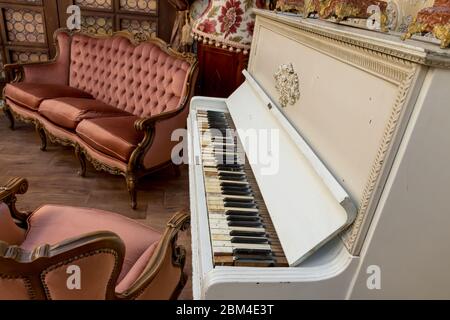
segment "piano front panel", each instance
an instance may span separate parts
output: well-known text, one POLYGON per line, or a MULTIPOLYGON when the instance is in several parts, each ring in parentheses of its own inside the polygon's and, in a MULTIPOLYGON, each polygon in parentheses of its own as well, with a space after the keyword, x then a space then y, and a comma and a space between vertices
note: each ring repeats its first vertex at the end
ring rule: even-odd
MULTIPOLYGON (((312 26, 300 27, 281 22, 282 18, 269 13, 260 13, 257 17, 249 71, 258 83, 278 106, 350 195, 359 208, 359 214, 353 227, 346 240, 349 248, 353 252, 359 237, 364 238, 361 233, 367 226, 362 226, 373 207, 369 208, 370 203, 376 203, 380 194, 374 194, 387 176, 381 176, 391 158, 388 154, 398 144, 402 133, 398 129, 402 121, 406 120, 413 107, 414 95, 411 95, 415 84, 420 78, 420 67, 409 62, 343 42, 323 35, 312 26), (299 99, 293 103, 282 106, 275 76, 281 66, 291 65, 298 78, 299 99)), ((286 79, 292 79, 292 75, 286 74, 286 79)), ((317 29, 321 26, 319 21, 312 21, 318 24, 317 29)), ((338 26, 343 30, 347 27, 338 26)))

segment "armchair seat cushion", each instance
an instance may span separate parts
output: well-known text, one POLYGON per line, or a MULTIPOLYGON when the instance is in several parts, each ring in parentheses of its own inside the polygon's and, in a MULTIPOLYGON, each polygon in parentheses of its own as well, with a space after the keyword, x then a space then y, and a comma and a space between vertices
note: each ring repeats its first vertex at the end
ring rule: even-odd
POLYGON ((49 99, 42 102, 39 108, 39 113, 54 123, 59 125, 65 128, 74 130, 81 121, 85 119, 90 119, 104 117, 125 116, 130 114, 122 110, 106 104, 98 100, 82 98, 65 97, 67 98, 63 98, 49 99))
POLYGON ((95 209, 72 207, 53 205, 46 205, 37 210, 28 218, 29 228, 24 242, 22 243, 21 248, 29 251, 40 245, 47 244, 53 245, 65 240, 88 233, 100 231, 110 231, 115 233, 123 240, 126 249, 124 263, 118 281, 121 281, 144 253, 147 257, 149 248, 155 248, 162 235, 161 233, 135 221, 120 215, 110 212, 95 209))
POLYGON ((14 83, 12 84, 7 84, 5 88, 5 97, 24 107, 37 111, 42 101, 61 97, 69 97, 92 98, 91 95, 83 91, 69 86, 52 84, 24 83, 14 83))
POLYGON ((134 126, 135 121, 139 119, 139 117, 133 116, 126 116, 124 117, 114 117, 83 120, 76 128, 77 133, 84 141, 95 149, 127 163, 132 153, 143 138, 143 133, 135 129, 134 126))

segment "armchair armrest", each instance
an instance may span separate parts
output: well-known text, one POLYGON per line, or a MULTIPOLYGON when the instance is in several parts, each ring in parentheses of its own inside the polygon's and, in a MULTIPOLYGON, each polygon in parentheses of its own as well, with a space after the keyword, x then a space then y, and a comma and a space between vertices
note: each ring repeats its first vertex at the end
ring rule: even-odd
MULTIPOLYGON (((164 271, 167 260, 167 254, 171 252, 171 264, 176 267, 181 269, 181 276, 180 281, 178 284, 178 290, 182 289, 186 281, 186 277, 183 272, 185 261, 186 252, 184 248, 176 244, 179 232, 185 230, 189 227, 190 217, 187 213, 187 210, 182 210, 174 215, 167 224, 166 229, 154 253, 148 262, 146 266, 140 275, 132 285, 124 292, 120 294, 119 299, 134 299, 144 292, 153 282, 158 280, 157 277, 164 271)), ((171 298, 177 298, 179 293, 176 289, 171 298)))
POLYGON ((4 186, 0 186, 0 202, 4 202, 9 208, 11 214, 13 218, 17 219, 22 222, 25 222, 29 214, 25 212, 21 212, 17 210, 15 204, 17 200, 16 195, 19 194, 25 194, 28 189, 28 181, 23 178, 11 178, 4 186))
POLYGON ((21 279, 27 277, 29 298, 37 300, 56 299, 115 299, 115 286, 121 270, 125 253, 125 246, 123 242, 116 234, 106 231, 100 231, 79 236, 54 245, 43 244, 31 251, 27 251, 17 246, 12 246, 0 241, 0 274, 8 278, 21 279), (67 267, 72 265, 82 268, 80 276, 89 279, 95 277, 102 265, 107 268, 106 279, 101 280, 96 277, 96 281, 82 281, 82 286, 80 290, 70 290, 67 286, 69 276, 67 267), (100 255, 113 255, 113 260, 105 261, 104 256, 99 259, 95 259, 100 255))

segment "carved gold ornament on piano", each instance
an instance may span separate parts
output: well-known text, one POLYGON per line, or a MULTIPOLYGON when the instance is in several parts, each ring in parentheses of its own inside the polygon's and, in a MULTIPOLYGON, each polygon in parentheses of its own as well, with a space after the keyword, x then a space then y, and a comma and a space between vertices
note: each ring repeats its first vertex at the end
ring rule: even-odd
POLYGON ((282 107, 287 107, 288 104, 293 105, 300 99, 300 93, 299 78, 293 67, 292 63, 287 64, 282 64, 279 68, 277 72, 274 76, 276 83, 276 89, 279 94, 279 102, 282 107))

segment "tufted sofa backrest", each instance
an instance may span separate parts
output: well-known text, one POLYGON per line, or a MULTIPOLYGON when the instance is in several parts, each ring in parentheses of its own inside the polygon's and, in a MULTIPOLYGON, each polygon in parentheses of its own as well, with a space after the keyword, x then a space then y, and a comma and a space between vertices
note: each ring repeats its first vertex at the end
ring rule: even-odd
POLYGON ((97 38, 82 34, 74 34, 71 46, 70 86, 80 89, 89 93, 95 98, 106 103, 141 117, 146 117, 169 111, 176 110, 180 105, 181 99, 185 94, 186 86, 189 76, 191 64, 183 59, 173 56, 162 50, 157 44, 146 42, 136 46, 127 38, 122 36, 117 36, 105 38, 97 38))

